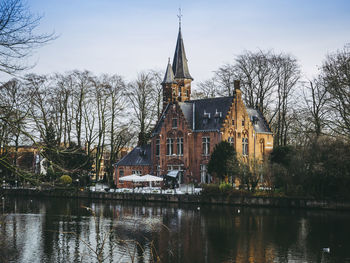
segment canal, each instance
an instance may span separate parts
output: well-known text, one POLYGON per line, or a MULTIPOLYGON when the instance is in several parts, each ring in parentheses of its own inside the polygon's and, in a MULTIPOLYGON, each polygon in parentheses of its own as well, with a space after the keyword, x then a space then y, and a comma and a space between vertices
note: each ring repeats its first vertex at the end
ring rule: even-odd
POLYGON ((3 202, 0 235, 0 262, 99 262, 154 262, 158 257, 161 262, 306 262, 350 262, 350 212, 316 210, 239 207, 227 206, 201 206, 152 203, 140 203, 109 201, 93 201, 85 199, 49 199, 7 198, 3 202))

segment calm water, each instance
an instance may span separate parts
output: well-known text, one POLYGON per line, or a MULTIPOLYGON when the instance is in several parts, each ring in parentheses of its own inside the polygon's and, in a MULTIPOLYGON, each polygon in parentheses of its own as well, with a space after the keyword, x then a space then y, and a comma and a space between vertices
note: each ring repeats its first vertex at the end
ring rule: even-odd
POLYGON ((142 204, 115 202, 92 202, 84 200, 51 199, 47 200, 29 199, 5 199, 6 218, 1 228, 0 251, 0 262, 97 262, 96 256, 100 250, 105 262, 149 262, 155 254, 159 255, 161 262, 338 262, 350 262, 350 212, 320 211, 232 207, 197 206, 164 204, 142 204), (321 250, 326 247, 330 247, 330 254, 321 250))

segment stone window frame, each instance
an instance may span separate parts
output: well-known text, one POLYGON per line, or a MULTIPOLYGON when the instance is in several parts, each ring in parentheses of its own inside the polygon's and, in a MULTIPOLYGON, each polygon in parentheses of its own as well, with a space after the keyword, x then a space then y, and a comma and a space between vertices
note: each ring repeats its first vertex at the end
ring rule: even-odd
POLYGON ((203 136, 202 139, 202 155, 207 156, 211 155, 210 154, 210 136, 203 136))
POLYGON ((155 153, 156 151, 156 156, 160 156, 160 138, 156 138, 156 148, 155 153))
POLYGON ((166 144, 167 150, 166 155, 168 156, 172 156, 174 153, 174 138, 168 137, 166 140, 166 144))
POLYGON ((208 165, 206 164, 200 164, 200 175, 201 183, 210 183, 210 176, 208 172, 208 165))
POLYGON ((248 156, 249 152, 249 146, 248 148, 249 142, 248 137, 244 136, 243 138, 242 136, 242 154, 244 157, 248 156))
POLYGON ((177 137, 177 155, 182 156, 184 155, 184 138, 182 137, 177 137))

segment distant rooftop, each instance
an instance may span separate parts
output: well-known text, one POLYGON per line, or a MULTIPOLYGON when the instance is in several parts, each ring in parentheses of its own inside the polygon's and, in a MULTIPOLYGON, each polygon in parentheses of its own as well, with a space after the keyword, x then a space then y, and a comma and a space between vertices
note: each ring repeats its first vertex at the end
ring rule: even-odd
POLYGON ((115 164, 118 166, 146 166, 151 165, 151 145, 147 145, 143 146, 135 147, 130 153, 123 157, 120 161, 115 164))

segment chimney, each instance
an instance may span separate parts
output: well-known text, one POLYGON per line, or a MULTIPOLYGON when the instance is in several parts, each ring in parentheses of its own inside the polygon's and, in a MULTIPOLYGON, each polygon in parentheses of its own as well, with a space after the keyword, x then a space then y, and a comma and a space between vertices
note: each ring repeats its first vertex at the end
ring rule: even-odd
POLYGON ((234 89, 236 90, 240 90, 240 80, 234 80, 234 89))

